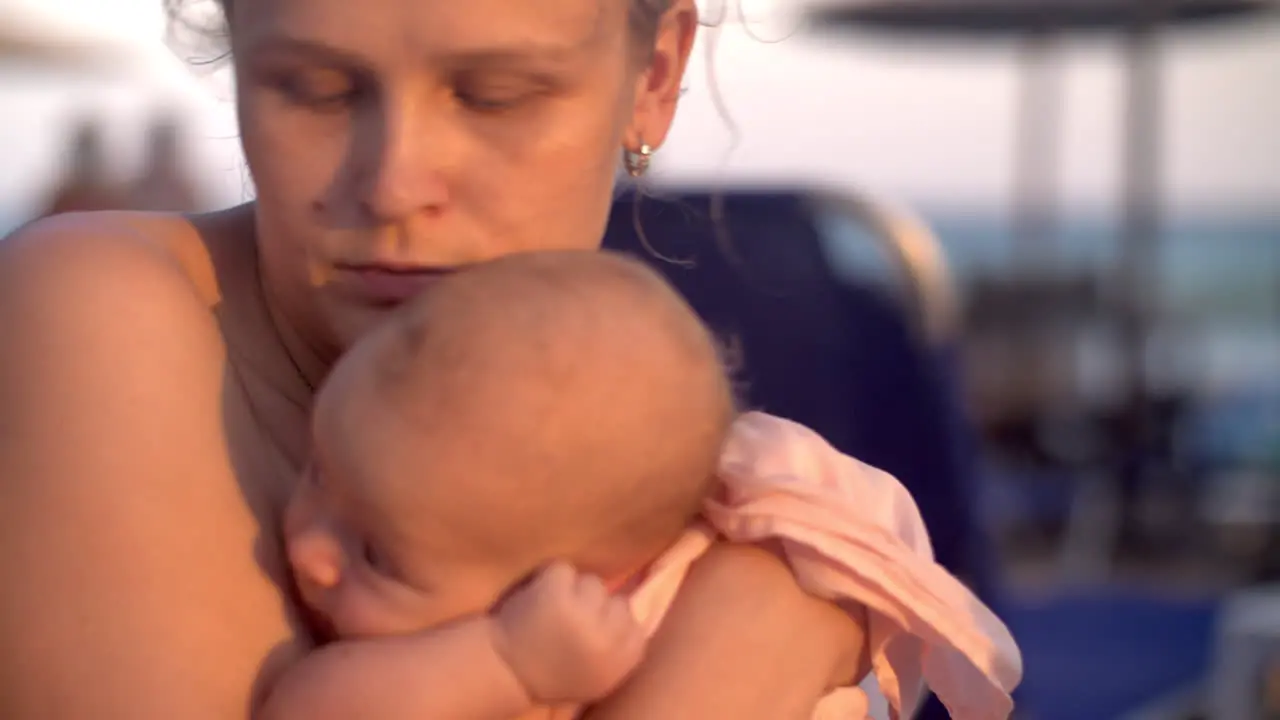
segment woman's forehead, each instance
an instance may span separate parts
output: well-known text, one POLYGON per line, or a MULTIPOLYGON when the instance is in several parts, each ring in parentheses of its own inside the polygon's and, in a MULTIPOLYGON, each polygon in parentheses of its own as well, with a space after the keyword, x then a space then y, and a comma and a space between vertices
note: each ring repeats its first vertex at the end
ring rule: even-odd
POLYGON ((242 52, 280 44, 315 44, 358 55, 400 56, 417 62, 463 55, 520 54, 570 55, 613 44, 625 29, 627 0, 359 0, 236 0, 233 15, 233 41, 242 52))

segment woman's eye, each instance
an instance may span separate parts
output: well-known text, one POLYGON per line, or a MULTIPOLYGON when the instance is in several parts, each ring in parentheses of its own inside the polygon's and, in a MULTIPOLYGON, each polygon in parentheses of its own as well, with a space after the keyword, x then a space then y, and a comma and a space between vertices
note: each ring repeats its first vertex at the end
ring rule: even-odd
POLYGON ((552 78, 523 72, 465 72, 453 79, 452 93, 457 102, 467 109, 482 113, 496 113, 511 110, 526 104, 540 96, 554 90, 557 82, 552 78))
POLYGON ((493 113, 511 109, 520 104, 525 98, 526 94, 517 92, 505 91, 489 91, 481 92, 460 90, 455 92, 455 96, 461 104, 470 109, 480 112, 493 113))
POLYGON ((349 106, 359 98, 360 86, 344 73, 333 71, 321 71, 287 75, 277 80, 276 85, 281 94, 292 103, 306 107, 321 110, 337 110, 349 106))

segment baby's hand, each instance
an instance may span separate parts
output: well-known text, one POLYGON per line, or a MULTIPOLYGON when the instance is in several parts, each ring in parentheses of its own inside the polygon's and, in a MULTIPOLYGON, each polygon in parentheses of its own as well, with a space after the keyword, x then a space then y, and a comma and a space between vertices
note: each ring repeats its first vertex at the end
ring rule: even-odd
POLYGON ((528 586, 516 591, 496 613, 500 652, 535 702, 549 704, 565 702, 586 703, 600 699, 617 687, 641 661, 646 641, 643 630, 633 617, 625 599, 612 596, 598 578, 581 574, 568 564, 556 563, 541 571, 528 586))

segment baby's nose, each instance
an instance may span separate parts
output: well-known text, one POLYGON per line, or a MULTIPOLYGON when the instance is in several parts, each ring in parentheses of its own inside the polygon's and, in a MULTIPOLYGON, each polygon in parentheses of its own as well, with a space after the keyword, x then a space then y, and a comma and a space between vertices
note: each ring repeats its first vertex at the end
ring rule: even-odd
POLYGON ((327 533, 312 529, 294 534, 287 539, 287 550, 288 558, 299 580, 311 584, 320 589, 329 589, 337 586, 341 579, 343 568, 343 558, 341 548, 336 539, 327 533))

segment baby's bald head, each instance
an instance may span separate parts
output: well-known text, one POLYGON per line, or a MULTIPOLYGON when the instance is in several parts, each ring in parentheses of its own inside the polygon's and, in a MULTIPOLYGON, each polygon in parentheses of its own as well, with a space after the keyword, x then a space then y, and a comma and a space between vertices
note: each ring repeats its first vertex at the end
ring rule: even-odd
POLYGON ((451 515, 450 531, 460 543, 528 551, 530 564, 561 556, 599 574, 621 573, 655 555, 676 539, 697 512, 714 475, 721 445, 735 412, 731 388, 714 339, 685 302, 661 277, 637 261, 603 252, 564 251, 515 255, 464 270, 440 282, 396 316, 374 361, 377 392, 405 418, 419 444, 425 476, 419 509, 451 515))

